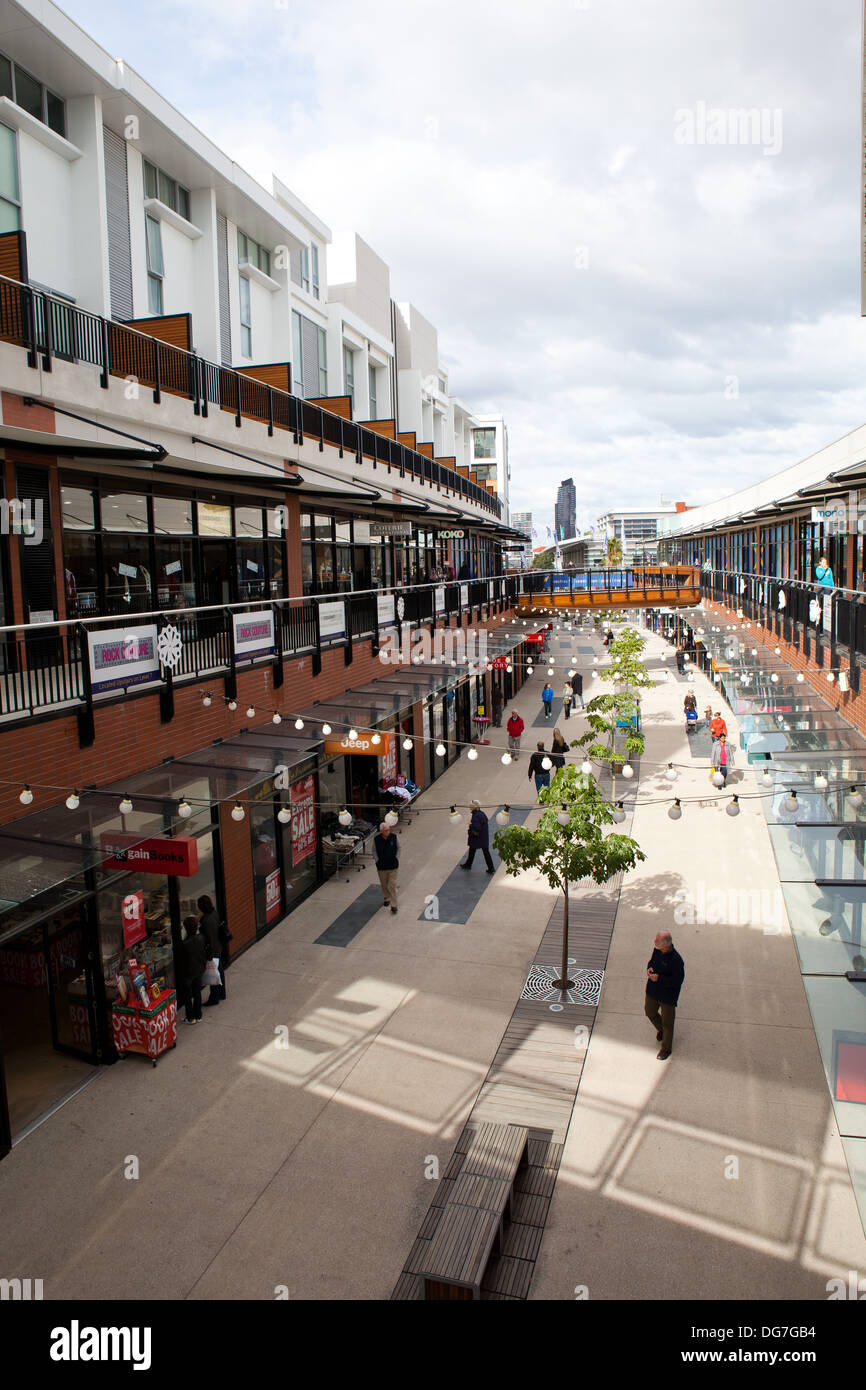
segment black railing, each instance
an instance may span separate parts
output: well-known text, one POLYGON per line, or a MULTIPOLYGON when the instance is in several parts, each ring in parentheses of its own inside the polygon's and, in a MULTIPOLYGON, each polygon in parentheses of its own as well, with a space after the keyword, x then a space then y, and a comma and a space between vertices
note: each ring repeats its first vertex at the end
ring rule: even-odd
POLYGON ((250 419, 290 432, 298 443, 306 437, 354 454, 359 465, 366 456, 377 467, 395 468, 424 485, 451 493, 501 518, 501 502, 483 487, 406 446, 233 369, 215 365, 190 352, 131 327, 102 318, 42 290, 0 276, 0 339, 26 349, 30 365, 50 372, 53 358, 101 367, 101 385, 107 388, 110 376, 136 377, 140 385, 150 388, 157 404, 163 391, 191 399, 195 413, 206 417, 212 407, 233 414, 237 426, 250 419))
POLYGON ((746 618, 757 623, 814 659, 822 667, 827 656, 833 666, 839 648, 851 658, 866 657, 866 593, 817 585, 804 581, 718 570, 701 570, 701 593, 703 597, 741 611, 746 618))

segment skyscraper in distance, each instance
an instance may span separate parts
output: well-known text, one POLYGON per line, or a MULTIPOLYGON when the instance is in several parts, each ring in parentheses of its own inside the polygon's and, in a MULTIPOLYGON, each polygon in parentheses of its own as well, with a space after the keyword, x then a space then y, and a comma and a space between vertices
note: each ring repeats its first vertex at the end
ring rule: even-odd
POLYGON ((555 508, 555 534, 557 540, 570 539, 576 535, 576 491, 572 477, 562 481, 558 490, 555 508))

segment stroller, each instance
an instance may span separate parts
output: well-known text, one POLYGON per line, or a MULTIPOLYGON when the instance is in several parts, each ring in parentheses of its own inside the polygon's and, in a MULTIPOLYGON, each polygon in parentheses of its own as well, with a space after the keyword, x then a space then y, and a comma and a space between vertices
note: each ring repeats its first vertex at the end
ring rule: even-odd
POLYGON ((684 709, 686 724, 686 731, 687 735, 693 734, 698 724, 698 717, 695 697, 690 694, 685 697, 684 704, 684 709))

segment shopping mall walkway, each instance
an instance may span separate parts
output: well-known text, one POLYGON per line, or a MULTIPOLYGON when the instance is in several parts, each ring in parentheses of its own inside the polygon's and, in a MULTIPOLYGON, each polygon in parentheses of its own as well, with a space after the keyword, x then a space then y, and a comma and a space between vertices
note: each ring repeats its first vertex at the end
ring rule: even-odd
MULTIPOLYGON (((388 1298, 429 1206, 438 1166, 444 1169, 499 1046, 551 915, 554 895, 535 875, 487 877, 479 857, 462 896, 453 876, 465 849, 466 819, 452 827, 447 808, 477 795, 491 815, 501 804, 528 807, 527 762, 539 714, 543 667, 515 701, 527 725, 520 762, 502 767, 497 730, 475 763, 463 758, 421 798, 419 818, 401 829, 400 914, 379 911, 332 945, 321 938, 370 887, 372 870, 333 879, 230 968, 227 1002, 189 1029, 155 1071, 135 1056, 111 1067, 0 1163, 2 1271, 43 1278, 47 1298, 326 1298, 388 1298)), ((864 1240, 843 1161, 787 923, 775 935, 725 922, 674 927, 688 970, 672 1059, 663 1065, 642 1010, 646 963, 656 929, 671 922, 673 893, 742 881, 778 887, 765 824, 754 803, 733 820, 715 799, 672 823, 664 805, 637 806, 633 832, 649 857, 624 887, 601 997, 529 1297, 569 1299, 584 1285, 591 1297, 824 1298, 829 1275, 866 1267, 864 1240)), ((654 762, 691 761, 681 723, 684 683, 671 679, 647 694, 640 797, 672 794, 654 762)), ((683 797, 710 791, 705 763, 695 761, 676 784, 683 797)), ((596 639, 575 638, 588 698, 596 639)), ((651 638, 652 665, 660 665, 661 640, 651 638)), ((578 714, 565 730, 572 737, 585 726, 578 714)), ((705 703, 705 681, 696 678, 699 708, 705 703)), ((552 684, 562 689, 561 651, 552 684)))

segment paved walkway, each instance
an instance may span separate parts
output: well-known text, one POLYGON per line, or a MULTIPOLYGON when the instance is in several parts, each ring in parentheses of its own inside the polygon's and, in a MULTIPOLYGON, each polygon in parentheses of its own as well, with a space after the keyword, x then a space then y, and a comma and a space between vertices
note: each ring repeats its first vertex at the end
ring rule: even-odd
MULTIPOLYGON (((156 1072, 133 1056, 109 1069, 0 1163, 2 1272, 43 1278, 46 1297, 271 1299, 281 1286, 294 1298, 388 1298, 430 1206, 435 1156, 444 1172, 498 1053, 551 915, 554 895, 535 875, 487 877, 476 859, 479 900, 465 923, 434 915, 465 846, 466 821, 451 827, 447 807, 477 794, 489 810, 530 801, 526 769, 545 672, 541 668, 516 702, 527 724, 521 762, 503 769, 494 741, 473 764, 462 758, 423 798, 419 818, 401 831, 401 911, 376 914, 341 946, 315 943, 371 883, 371 870, 332 880, 231 967, 228 1002, 184 1035, 156 1072)), ((663 1065, 642 1010, 645 960, 676 889, 731 883, 778 886, 766 826, 755 803, 732 820, 718 806, 690 807, 675 825, 662 806, 638 807, 633 832, 649 856, 623 889, 603 991, 528 1296, 571 1300, 581 1285, 594 1297, 823 1297, 829 1275, 866 1267, 864 1241, 832 1115, 791 938, 744 927, 684 925, 674 931, 688 970, 672 1059, 663 1065)), ((644 701, 648 745, 640 789, 672 794, 652 760, 690 762, 681 720, 682 684, 670 681, 644 701)), ((696 761, 676 786, 683 797, 709 791, 705 767, 696 761)), ((582 656, 586 696, 593 694, 590 657, 582 656)), ((697 678, 699 708, 709 691, 697 678)))

